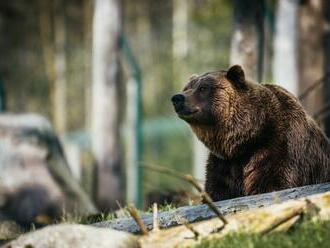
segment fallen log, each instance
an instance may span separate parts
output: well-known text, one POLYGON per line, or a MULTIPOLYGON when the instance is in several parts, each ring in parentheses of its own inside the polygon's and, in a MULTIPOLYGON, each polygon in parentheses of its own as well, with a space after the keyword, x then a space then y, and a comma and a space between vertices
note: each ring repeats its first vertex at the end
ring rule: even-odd
MULTIPOLYGON (((219 208, 223 215, 226 215, 246 210, 258 208, 271 205, 277 203, 281 203, 292 199, 296 199, 319 193, 330 191, 330 183, 325 183, 323 184, 311 185, 269 193, 238 198, 216 202, 215 205, 219 208)), ((214 212, 205 204, 181 207, 167 212, 159 212, 159 228, 165 228, 180 225, 180 219, 185 219, 188 223, 209 219, 215 216, 214 212)), ((137 233, 140 232, 140 228, 136 223, 133 218, 120 218, 114 220, 95 223, 92 225, 100 227, 111 228, 116 230, 125 231, 133 233, 137 233)), ((153 218, 152 214, 142 215, 142 220, 149 231, 153 228, 153 218)))
POLYGON ((290 200, 283 203, 277 204, 262 208, 257 209, 253 209, 228 216, 227 217, 228 224, 224 225, 218 218, 214 218, 190 224, 189 228, 183 225, 157 231, 152 231, 147 235, 140 236, 139 242, 141 248, 151 248, 156 247, 160 248, 185 247, 192 247, 207 240, 218 241, 230 234, 239 233, 265 235, 276 232, 287 232, 292 226, 297 226, 306 221, 326 221, 330 219, 330 192, 310 196, 296 200, 290 200))

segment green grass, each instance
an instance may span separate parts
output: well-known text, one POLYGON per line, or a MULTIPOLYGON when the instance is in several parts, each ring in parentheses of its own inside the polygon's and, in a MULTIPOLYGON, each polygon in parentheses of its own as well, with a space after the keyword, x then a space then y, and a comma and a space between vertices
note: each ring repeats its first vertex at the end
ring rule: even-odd
MULTIPOLYGON (((120 210, 120 214, 119 212, 99 213, 87 216, 82 216, 71 214, 65 214, 55 223, 72 223, 87 224, 91 224, 99 222, 108 221, 115 220, 113 219, 121 218, 130 217, 130 215, 128 211, 126 205, 124 208, 120 210)), ((172 204, 164 204, 166 205, 162 205, 158 206, 158 210, 159 212, 168 211, 176 209, 176 206, 172 204)), ((147 214, 151 214, 153 210, 151 206, 150 208, 149 208, 145 211, 140 211, 138 212, 142 215, 147 214)))
POLYGON ((233 234, 228 236, 221 240, 204 241, 196 247, 201 248, 229 248, 233 247, 254 248, 284 248, 288 247, 311 248, 315 247, 317 248, 330 247, 330 221, 322 222, 317 222, 307 221, 296 227, 292 230, 286 233, 276 233, 263 236, 255 234, 251 235, 247 234, 233 234))

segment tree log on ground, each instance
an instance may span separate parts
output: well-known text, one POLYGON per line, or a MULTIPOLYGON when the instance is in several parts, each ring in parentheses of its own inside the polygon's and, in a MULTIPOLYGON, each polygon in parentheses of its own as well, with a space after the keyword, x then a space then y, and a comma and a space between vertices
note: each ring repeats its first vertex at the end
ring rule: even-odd
POLYGON ((139 239, 142 248, 151 247, 191 247, 205 240, 219 240, 229 234, 238 233, 258 234, 265 235, 272 232, 279 231, 286 231, 300 220, 312 219, 315 220, 329 220, 330 216, 330 192, 311 196, 297 200, 291 200, 280 204, 276 204, 263 208, 255 209, 227 216, 228 224, 224 225, 217 217, 212 219, 191 224, 189 228, 184 225, 163 230, 149 232, 149 235, 144 235, 139 239), (302 218, 303 215, 307 218, 302 218))
MULTIPOLYGON (((319 193, 330 191, 330 183, 323 184, 320 184, 288 189, 276 192, 250 196, 216 202, 215 204, 225 216, 234 213, 241 211, 263 207, 293 199, 296 199, 319 193)), ((189 222, 189 223, 208 219, 215 217, 215 214, 211 211, 207 205, 203 204, 204 205, 189 206, 181 207, 171 211, 159 213, 159 226, 162 228, 166 228, 182 224, 180 221, 181 218, 189 222)), ((96 223, 94 224, 95 226, 112 228, 118 230, 136 233, 141 230, 133 219, 134 218, 122 218, 114 220, 96 223)), ((151 230, 153 221, 152 214, 142 215, 142 220, 149 230, 151 230)))

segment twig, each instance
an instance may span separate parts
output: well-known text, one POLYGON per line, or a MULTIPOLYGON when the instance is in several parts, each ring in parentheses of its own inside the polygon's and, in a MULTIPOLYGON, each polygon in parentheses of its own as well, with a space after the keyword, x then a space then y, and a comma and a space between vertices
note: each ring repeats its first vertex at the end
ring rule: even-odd
POLYGON ((315 113, 312 115, 314 119, 318 119, 319 117, 327 114, 330 107, 330 102, 327 102, 324 106, 315 113))
POLYGON ((298 98, 300 101, 307 97, 316 87, 322 83, 330 76, 330 72, 326 72, 323 76, 324 77, 322 77, 317 80, 311 85, 305 89, 303 93, 302 92, 298 98))
POLYGON ((209 195, 205 192, 205 191, 201 193, 201 195, 203 199, 203 200, 209 207, 217 216, 224 224, 224 225, 228 224, 228 222, 224 216, 222 214, 217 207, 213 202, 209 195))
POLYGON ((186 181, 190 183, 200 194, 204 201, 209 207, 225 225, 229 223, 221 213, 217 207, 213 202, 211 198, 208 194, 208 193, 203 190, 194 177, 188 174, 186 175, 177 172, 165 167, 157 166, 145 165, 141 165, 144 167, 151 170, 166 174, 186 181))
POLYGON ((194 186, 196 190, 200 193, 204 192, 203 188, 198 183, 194 177, 189 174, 187 174, 186 176, 185 174, 186 181, 187 181, 194 186))
POLYGON ((279 218, 273 223, 260 232, 261 235, 265 235, 267 234, 282 224, 290 220, 294 217, 302 214, 303 212, 303 208, 298 208, 300 209, 295 210, 289 215, 282 218, 279 218))
POLYGON ((151 170, 154 171, 169 175, 182 180, 189 181, 187 182, 191 183, 189 178, 186 177, 188 176, 180 173, 178 173, 178 172, 162 166, 157 166, 144 164, 140 166, 151 170))
POLYGON ((321 208, 319 207, 309 199, 307 198, 305 198, 306 206, 306 215, 309 217, 315 216, 315 215, 319 214, 319 213, 321 210, 321 208))
POLYGON ((123 208, 118 200, 115 201, 116 204, 119 208, 120 209, 122 210, 123 208))
MULTIPOLYGON (((144 162, 138 162, 141 164, 140 166, 151 170, 169 175, 182 180, 188 181, 191 180, 187 178, 187 176, 190 177, 192 176, 188 174, 187 175, 180 173, 176 171, 160 165, 149 164, 144 162)), ((204 180, 194 178, 195 181, 198 182, 204 182, 204 180)))
POLYGON ((200 233, 195 229, 194 228, 194 227, 187 222, 183 223, 184 226, 194 234, 194 239, 197 240, 200 235, 200 233))
POLYGON ((139 227, 140 227, 142 234, 147 235, 148 235, 148 231, 142 220, 142 219, 136 208, 131 204, 129 204, 127 208, 128 211, 139 227))
POLYGON ((189 224, 188 220, 184 218, 177 215, 176 214, 175 218, 177 222, 178 223, 179 223, 183 225, 194 234, 195 241, 196 240, 197 240, 200 235, 200 234, 196 229, 195 230, 193 226, 189 224))
POLYGON ((158 210, 157 203, 153 203, 153 231, 159 231, 158 215, 158 210))

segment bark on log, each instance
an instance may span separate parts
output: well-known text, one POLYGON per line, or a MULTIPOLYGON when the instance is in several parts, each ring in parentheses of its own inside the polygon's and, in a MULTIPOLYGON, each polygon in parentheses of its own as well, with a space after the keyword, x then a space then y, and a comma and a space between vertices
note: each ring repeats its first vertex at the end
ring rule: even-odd
POLYGON ((296 200, 292 200, 258 209, 254 209, 231 215, 227 217, 228 223, 224 226, 222 222, 217 218, 212 219, 189 224, 189 229, 184 225, 157 231, 151 231, 148 235, 144 235, 139 239, 140 247, 147 248, 151 248, 155 247, 159 248, 186 247, 194 247, 202 242, 206 240, 219 241, 226 236, 231 234, 238 233, 265 235, 271 233, 280 231, 285 232, 295 225, 298 225, 307 220, 314 221, 328 221, 330 217, 330 192, 314 195, 296 200))
MULTIPOLYGON (((224 215, 250 209, 258 208, 271 205, 276 203, 280 203, 292 199, 296 199, 319 193, 330 191, 330 183, 312 185, 295 188, 269 193, 244 197, 221 201, 214 203, 224 215)), ((171 211, 159 213, 159 226, 162 228, 167 228, 173 226, 179 225, 181 224, 179 219, 184 219, 190 222, 194 222, 209 219, 216 216, 207 205, 203 204, 202 205, 181 207, 171 211)), ((110 221, 106 221, 92 224, 95 226, 111 228, 118 230, 134 233, 141 231, 135 221, 131 218, 121 218, 110 221)), ((152 214, 147 214, 142 216, 142 220, 150 231, 152 228, 152 214)))

